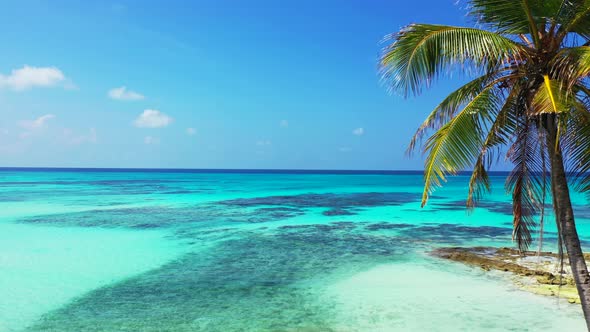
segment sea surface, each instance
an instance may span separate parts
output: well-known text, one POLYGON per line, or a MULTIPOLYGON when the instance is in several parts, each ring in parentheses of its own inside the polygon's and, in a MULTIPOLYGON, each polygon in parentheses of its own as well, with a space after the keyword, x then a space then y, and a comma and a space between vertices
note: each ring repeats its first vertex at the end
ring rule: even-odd
MULTIPOLYGON (((465 210, 467 176, 452 177, 445 187, 436 191, 425 208, 420 208, 422 174, 415 172, 247 172, 231 171, 0 169, 0 331, 345 331, 583 331, 585 327, 580 307, 557 298, 535 295, 519 290, 505 273, 488 272, 429 256, 431 249, 443 246, 511 246, 511 205, 504 189, 505 173, 492 176, 493 190, 472 214, 465 210)), ((590 240, 590 210, 584 195, 574 195, 578 227, 584 241, 590 240)), ((545 248, 555 248, 555 228, 550 215, 546 220, 545 248)))

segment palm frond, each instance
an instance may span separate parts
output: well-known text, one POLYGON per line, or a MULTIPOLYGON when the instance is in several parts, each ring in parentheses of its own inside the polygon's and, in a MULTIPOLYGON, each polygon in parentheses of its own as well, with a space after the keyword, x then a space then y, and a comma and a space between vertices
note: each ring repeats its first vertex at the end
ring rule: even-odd
POLYGON ((577 100, 565 118, 561 121, 565 123, 566 129, 562 131, 560 139, 567 170, 573 183, 573 188, 578 191, 583 192, 590 192, 590 138, 590 113, 588 110, 590 106, 587 101, 577 100))
POLYGON ((590 0, 569 0, 564 14, 566 19, 561 20, 560 33, 562 37, 569 33, 577 33, 587 38, 590 37, 590 0))
POLYGON ((427 133, 430 130, 435 130, 440 128, 446 123, 464 106, 484 90, 494 85, 502 82, 510 78, 509 76, 502 76, 497 79, 499 73, 497 72, 483 75, 467 83, 447 96, 428 116, 415 133, 410 142, 407 152, 409 154, 415 149, 417 145, 427 133))
POLYGON ((552 77, 566 84, 568 89, 570 89, 581 80, 588 77, 590 74, 590 46, 580 46, 578 47, 564 48, 557 53, 550 63, 550 73, 552 77))
POLYGON ((529 34, 532 38, 536 46, 540 47, 540 34, 539 27, 545 28, 547 22, 558 14, 562 6, 562 0, 469 0, 470 8, 470 15, 474 17, 481 23, 501 33, 518 35, 519 34, 529 34))
POLYGON ((590 45, 590 0, 466 0, 469 5, 469 13, 479 21, 481 29, 425 24, 412 24, 389 36, 380 58, 379 67, 382 81, 391 91, 417 95, 438 79, 459 68, 472 79, 444 99, 430 114, 417 130, 410 143, 409 150, 414 150, 421 143, 425 156, 424 189, 422 200, 423 207, 434 189, 442 185, 448 176, 472 167, 467 204, 470 209, 490 187, 489 168, 508 146, 507 157, 514 166, 506 182, 506 188, 513 196, 513 238, 520 250, 526 250, 532 243, 532 233, 540 226, 539 240, 541 244, 546 199, 548 190, 549 155, 556 149, 562 149, 569 170, 578 174, 580 190, 590 192, 590 45), (553 129, 557 129, 557 139, 553 138, 553 129))
POLYGON ((483 195, 490 190, 490 184, 487 171, 494 160, 495 149, 508 144, 512 134, 516 128, 515 108, 517 104, 517 100, 520 90, 517 86, 513 86, 513 88, 504 101, 504 105, 498 113, 486 136, 474 166, 472 174, 470 177, 468 195, 466 203, 467 207, 471 209, 475 207, 476 203, 483 195))
POLYGON ((538 245, 537 254, 540 255, 542 251, 544 240, 544 233, 545 213, 546 201, 549 183, 549 162, 547 152, 547 140, 545 136, 546 132, 543 130, 538 130, 539 151, 539 155, 541 159, 542 167, 541 180, 542 186, 541 190, 542 194, 540 203, 538 204, 539 208, 539 216, 538 245))
POLYGON ((448 174, 454 174, 472 165, 481 150, 483 139, 489 125, 493 120, 495 114, 502 104, 501 94, 491 85, 485 89, 470 101, 462 110, 439 129, 426 141, 424 148, 426 154, 424 179, 425 183, 422 201, 422 206, 425 205, 431 192, 445 181, 448 174))
POLYGON ((406 96, 410 93, 417 94, 421 92, 422 87, 429 87, 433 80, 446 73, 444 69, 449 69, 456 65, 460 65, 466 68, 474 68, 481 72, 481 67, 489 71, 497 67, 501 64, 526 55, 526 47, 498 34, 479 29, 427 24, 413 24, 406 27, 396 34, 390 36, 387 40, 392 42, 383 49, 380 61, 380 73, 383 81, 391 90, 403 92, 406 96))
POLYGON ((565 86, 559 81, 550 79, 548 75, 543 75, 543 81, 533 98, 531 104, 531 110, 533 114, 528 115, 536 115, 550 113, 559 113, 568 111, 570 107, 572 100, 568 95, 568 92, 565 86))
POLYGON ((508 156, 514 165, 514 167, 507 180, 506 185, 507 191, 512 193, 513 203, 513 239, 517 244, 521 251, 526 251, 532 242, 532 234, 536 227, 535 215, 537 215, 544 200, 545 181, 542 177, 543 172, 546 162, 539 153, 540 149, 537 128, 527 117, 520 117, 516 132, 517 134, 515 141, 509 151, 508 156))

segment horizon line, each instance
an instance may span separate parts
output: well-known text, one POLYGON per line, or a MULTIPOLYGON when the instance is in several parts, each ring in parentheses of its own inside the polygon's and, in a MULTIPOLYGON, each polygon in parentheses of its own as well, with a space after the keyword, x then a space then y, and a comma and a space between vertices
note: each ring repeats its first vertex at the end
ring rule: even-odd
MULTIPOLYGON (((390 174, 422 174, 425 170, 413 170, 409 169, 391 170, 375 169, 377 170, 363 169, 296 169, 280 168, 276 169, 268 168, 263 168, 259 169, 253 168, 163 168, 121 167, 0 167, 0 171, 67 171, 112 172, 145 172, 194 173, 238 173, 261 174, 267 173, 304 174, 374 174, 378 175, 381 174, 385 175, 390 174)), ((488 174, 505 174, 511 171, 489 171, 488 174)), ((470 171, 461 171, 455 175, 461 175, 470 174, 470 171)))

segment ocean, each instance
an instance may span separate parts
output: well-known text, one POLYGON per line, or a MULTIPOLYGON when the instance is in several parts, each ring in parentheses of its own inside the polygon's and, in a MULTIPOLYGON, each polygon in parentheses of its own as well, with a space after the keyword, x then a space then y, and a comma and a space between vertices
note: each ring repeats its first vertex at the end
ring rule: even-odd
MULTIPOLYGON (((435 192, 425 208, 419 208, 423 182, 421 172, 355 172, 184 170, 0 169, 0 331, 404 331, 585 331, 581 308, 556 297, 545 297, 520 290, 506 273, 485 271, 430 256, 431 249, 446 246, 514 246, 511 240, 511 204, 504 188, 505 173, 492 175, 493 191, 470 214, 465 208, 468 176, 458 175, 435 192)), ((585 195, 573 194, 578 227, 582 240, 590 242, 590 212, 585 195)), ((555 228, 550 215, 546 218, 545 249, 555 249, 555 228)))

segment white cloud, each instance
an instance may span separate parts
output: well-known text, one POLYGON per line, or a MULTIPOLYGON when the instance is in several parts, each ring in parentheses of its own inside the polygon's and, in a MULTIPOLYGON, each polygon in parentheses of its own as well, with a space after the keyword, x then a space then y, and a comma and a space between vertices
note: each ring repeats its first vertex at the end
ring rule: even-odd
POLYGON ((357 128, 352 131, 353 134, 357 136, 361 136, 364 135, 365 131, 364 128, 360 127, 362 128, 357 128))
POLYGON ((96 144, 98 141, 97 133, 95 128, 90 128, 87 134, 78 135, 72 130, 66 127, 63 131, 63 138, 65 142, 70 145, 79 145, 87 143, 96 144))
POLYGON ((47 125, 48 121, 56 117, 52 114, 47 114, 42 116, 41 116, 34 120, 31 120, 21 121, 20 126, 25 129, 29 130, 33 130, 45 127, 47 125))
POLYGON ((108 91, 108 96, 112 99, 117 100, 132 101, 141 100, 145 99, 145 96, 137 92, 129 90, 124 86, 118 88, 114 88, 108 91))
POLYGON ((256 142, 256 145, 259 146, 268 146, 272 145, 272 142, 268 140, 260 140, 256 142))
POLYGON ((186 134, 190 136, 192 136, 196 134, 197 132, 195 128, 187 128, 186 130, 186 134))
POLYGON ((145 138, 144 136, 144 143, 148 145, 156 145, 160 143, 160 139, 157 137, 150 136, 146 136, 145 138))
POLYGON ((5 87, 20 91, 29 89, 35 87, 52 87, 64 83, 64 88, 74 85, 70 82, 66 82, 66 78, 62 71, 55 67, 34 67, 26 65, 21 68, 12 70, 10 75, 4 75, 0 74, 0 87, 5 87))
POLYGON ((18 136, 21 140, 30 138, 38 135, 43 132, 43 129, 48 126, 48 121, 56 117, 55 115, 51 114, 45 114, 33 120, 24 120, 19 123, 20 127, 24 129, 18 136))
POLYGON ((157 110, 146 109, 134 122, 134 126, 142 128, 156 128, 165 127, 172 123, 173 119, 167 115, 157 110))
POLYGON ((289 126, 289 122, 286 120, 281 120, 280 123, 280 127, 285 127, 285 128, 289 126))
POLYGON ((48 114, 41 116, 30 123, 33 128, 37 128, 44 127, 49 120, 55 118, 55 115, 51 114, 48 114))

